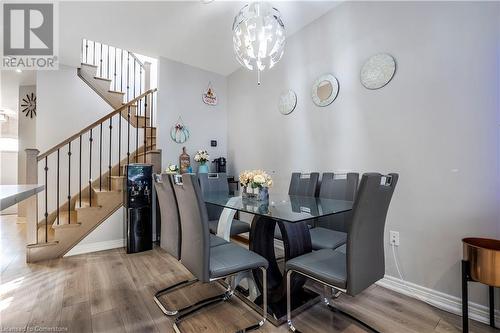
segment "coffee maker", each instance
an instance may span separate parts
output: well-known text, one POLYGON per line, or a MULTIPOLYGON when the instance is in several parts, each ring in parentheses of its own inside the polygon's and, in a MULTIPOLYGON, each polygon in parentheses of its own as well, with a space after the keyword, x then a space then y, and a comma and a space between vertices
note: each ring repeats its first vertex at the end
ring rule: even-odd
POLYGON ((219 157, 212 161, 212 163, 215 163, 216 167, 216 172, 219 173, 226 173, 226 158, 222 157, 219 157))

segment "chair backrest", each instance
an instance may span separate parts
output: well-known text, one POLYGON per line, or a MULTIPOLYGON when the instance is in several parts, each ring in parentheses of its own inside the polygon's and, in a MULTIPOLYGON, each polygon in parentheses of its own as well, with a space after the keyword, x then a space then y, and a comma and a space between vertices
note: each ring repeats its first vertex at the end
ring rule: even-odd
POLYGON ((207 212, 196 175, 190 174, 182 174, 182 182, 176 181, 173 186, 177 199, 182 231, 181 256, 181 262, 196 278, 202 282, 209 282, 209 262, 210 258, 209 231, 207 212))
MULTIPOLYGON (((211 192, 220 192, 224 193, 229 194, 229 184, 227 180, 227 173, 200 173, 198 177, 199 182, 202 193, 205 195, 211 192)), ((206 204, 207 208, 208 216, 209 220, 218 220, 223 210, 222 207, 210 204, 206 204)))
POLYGON ((307 196, 315 196, 319 178, 319 173, 314 172, 309 174, 296 173, 292 173, 288 194, 290 195, 307 196))
POLYGON ((198 177, 202 193, 215 192, 220 192, 229 193, 229 184, 227 178, 227 173, 202 173, 197 175, 198 177))
MULTIPOLYGON (((356 196, 359 182, 359 174, 357 173, 338 174, 332 173, 323 173, 320 185, 319 197, 338 200, 354 201, 356 196)), ((316 225, 330 229, 343 232, 347 232, 349 223, 350 223, 352 216, 352 211, 333 215, 318 219, 316 225)))
POLYGON ((383 277, 385 272, 384 243, 384 231, 387 213, 392 196, 398 180, 398 174, 392 173, 385 176, 378 173, 363 174, 358 192, 353 208, 353 216, 349 227, 347 241, 347 293, 351 295, 356 295, 383 277))
POLYGON ((154 177, 156 191, 160 208, 161 223, 160 234, 160 247, 164 249, 178 260, 181 258, 181 243, 182 235, 177 203, 172 184, 172 176, 165 174, 155 174, 154 177))

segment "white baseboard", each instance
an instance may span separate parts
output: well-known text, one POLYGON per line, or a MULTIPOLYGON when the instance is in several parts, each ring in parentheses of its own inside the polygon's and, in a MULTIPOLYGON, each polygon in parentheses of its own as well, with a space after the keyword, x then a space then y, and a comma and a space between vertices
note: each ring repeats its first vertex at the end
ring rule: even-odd
MULTIPOLYGON (((386 275, 383 279, 377 282, 378 285, 405 295, 414 298, 422 300, 435 307, 457 315, 462 315, 462 303, 461 298, 447 294, 425 287, 390 276, 386 275)), ((469 302, 469 318, 483 323, 489 324, 489 308, 486 306, 471 302, 469 302)), ((500 311, 496 310, 495 313, 495 320, 498 324, 500 321, 500 311)))
POLYGON ((69 252, 65 254, 65 257, 70 256, 81 254, 94 252, 112 249, 123 247, 125 246, 125 239, 116 239, 118 240, 113 240, 97 242, 84 244, 79 244, 72 248, 69 252))

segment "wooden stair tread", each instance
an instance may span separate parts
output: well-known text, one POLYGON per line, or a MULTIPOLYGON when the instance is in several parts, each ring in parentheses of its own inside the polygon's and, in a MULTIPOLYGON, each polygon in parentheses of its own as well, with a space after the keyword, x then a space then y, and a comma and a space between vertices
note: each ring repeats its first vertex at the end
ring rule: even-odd
POLYGON ((120 91, 118 91, 108 90, 109 93, 120 94, 121 95, 125 95, 125 93, 120 91))
POLYGON ((51 241, 49 242, 42 242, 35 244, 29 244, 28 243, 27 248, 36 248, 52 246, 58 245, 59 242, 57 241, 51 241))
POLYGON ((70 211, 68 215, 68 211, 63 211, 59 213, 59 224, 56 216, 56 218, 53 223, 52 226, 54 229, 66 227, 78 227, 80 224, 77 217, 77 212, 75 211, 70 211))
POLYGON ((113 81, 110 79, 104 78, 96 76, 94 76, 94 79, 99 80, 106 81, 111 83, 113 81))
POLYGON ((81 202, 81 204, 79 200, 76 201, 75 206, 75 210, 77 210, 87 208, 100 208, 100 206, 96 205, 96 204, 95 200, 92 200, 92 204, 91 206, 89 198, 82 198, 81 202))
POLYGON ((99 66, 85 63, 81 63, 82 66, 86 66, 96 68, 97 70, 98 67, 99 66))

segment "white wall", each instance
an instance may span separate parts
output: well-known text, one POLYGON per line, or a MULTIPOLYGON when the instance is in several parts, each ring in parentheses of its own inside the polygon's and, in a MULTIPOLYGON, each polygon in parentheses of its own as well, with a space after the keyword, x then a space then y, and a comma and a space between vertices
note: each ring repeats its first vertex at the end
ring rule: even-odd
MULTIPOLYGON (((188 153, 191 157, 192 170, 197 171, 197 163, 193 160, 195 152, 200 149, 207 149, 212 160, 220 156, 227 157, 227 109, 226 101, 227 91, 227 79, 220 75, 166 59, 160 57, 159 64, 158 107, 157 114, 158 136, 158 148, 162 149, 162 165, 164 169, 170 164, 179 164, 179 156, 182 151, 182 147, 186 146, 188 153), (180 115, 184 123, 189 128, 190 137, 185 143, 179 144, 170 139, 170 129, 177 121, 180 115), (202 100, 202 93, 206 91, 209 80, 219 99, 217 107, 206 105, 202 100), (217 147, 210 147, 210 140, 217 140, 217 147)), ((215 168, 211 162, 210 167, 215 168)))
MULTIPOLYGON (((499 187, 499 118, 500 4, 494 3, 429 2, 422 3, 400 2, 345 2, 288 39, 284 57, 276 67, 262 76, 262 85, 257 88, 255 73, 239 70, 228 77, 228 152, 234 174, 246 168, 262 168, 274 173, 276 193, 286 191, 291 171, 374 171, 400 173, 400 178, 387 219, 386 230, 400 231, 401 244, 397 250, 405 277, 411 282, 455 296, 460 296, 461 238, 468 236, 500 237, 499 187), (368 56, 380 52, 388 52, 395 56, 398 66, 396 76, 385 88, 374 91, 366 90, 359 82, 360 68, 368 56), (325 108, 315 107, 310 98, 312 82, 322 73, 333 73, 340 81, 340 92, 336 102, 325 108), (298 96, 298 106, 290 116, 282 116, 277 108, 280 91, 293 88, 298 96)), ((472 285, 471 301, 487 304, 485 286, 472 285)), ((397 276, 390 248, 386 239, 386 274, 397 276)))

